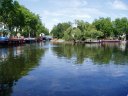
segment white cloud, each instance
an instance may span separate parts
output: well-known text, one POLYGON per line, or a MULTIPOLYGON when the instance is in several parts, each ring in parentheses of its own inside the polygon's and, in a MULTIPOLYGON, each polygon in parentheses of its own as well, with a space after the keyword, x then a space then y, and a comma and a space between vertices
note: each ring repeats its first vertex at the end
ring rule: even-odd
POLYGON ((128 10, 128 5, 126 5, 123 1, 119 0, 115 0, 112 4, 112 5, 114 9, 123 10, 128 10))
POLYGON ((55 18, 51 20, 54 22, 57 22, 58 24, 59 21, 60 20, 55 18))
POLYGON ((95 8, 82 8, 76 7, 78 8, 68 8, 51 11, 49 10, 45 10, 42 14, 43 17, 47 17, 42 20, 44 23, 44 20, 46 24, 46 28, 47 27, 51 30, 54 25, 60 23, 58 22, 63 22, 74 21, 76 19, 81 20, 85 20, 89 22, 90 22, 90 19, 92 22, 93 16, 97 16, 97 18, 100 16, 105 16, 106 14, 95 8), (49 19, 49 21, 45 21, 47 19, 49 19))
MULTIPOLYGON (((64 0, 62 1, 56 0, 57 3, 53 2, 56 3, 55 4, 58 8, 54 10, 51 9, 45 10, 41 13, 41 16, 46 17, 41 21, 45 21, 46 25, 46 27, 50 28, 50 30, 53 26, 54 25, 60 22, 64 22, 73 21, 76 19, 89 21, 92 21, 92 17, 94 17, 94 16, 98 18, 100 16, 105 16, 106 14, 98 9, 94 8, 91 8, 87 7, 88 3, 87 1, 83 0, 64 0), (49 19, 49 21, 45 20, 48 19, 49 19)), ((51 1, 52 4, 53 1, 51 1)))
POLYGON ((81 15, 77 14, 79 15, 75 14, 77 15, 71 15, 68 17, 79 19, 91 18, 91 16, 86 14, 81 15))
MULTIPOLYGON (((57 7, 55 8, 45 9, 41 14, 42 17, 46 17, 42 20, 46 25, 46 27, 50 28, 51 30, 53 26, 60 22, 66 22, 71 21, 71 22, 75 20, 76 19, 84 20, 88 22, 92 22, 95 18, 104 17, 108 17, 113 15, 111 14, 114 14, 113 17, 116 17, 114 13, 110 11, 110 14, 109 14, 101 9, 101 8, 93 6, 88 5, 90 4, 88 0, 63 0, 59 1, 61 0, 56 0, 56 2, 52 2, 54 1, 52 0, 50 2, 51 5, 52 3, 54 7, 57 7)), ((124 3, 120 0, 113 0, 113 2, 111 2, 111 7, 112 5, 114 9, 127 10, 127 7, 125 3, 124 3)), ((102 6, 100 5, 100 7, 104 7, 102 6)), ((119 14, 118 16, 120 16, 119 14)), ((109 3, 110 5, 110 2, 109 3)))
POLYGON ((118 15, 114 13, 111 14, 111 19, 114 20, 116 19, 114 18, 118 18, 127 17, 128 19, 128 15, 121 13, 118 14, 118 15))
POLYGON ((64 19, 65 18, 72 20, 79 19, 85 19, 83 20, 89 19, 95 16, 95 17, 98 16, 96 17, 102 16, 106 16, 106 13, 103 12, 95 8, 83 8, 78 7, 74 8, 70 8, 60 9, 52 11, 48 10, 43 11, 42 14, 43 17, 52 18, 62 18, 60 20, 64 19))
POLYGON ((127 0, 18 0, 20 3, 21 4, 25 6, 33 12, 34 12, 40 15, 42 22, 50 29, 52 29, 53 26, 60 22, 66 22, 70 21, 72 22, 76 19, 84 20, 85 21, 90 22, 94 21, 94 19, 101 17, 110 17, 114 20, 116 18, 124 17, 128 17, 128 2, 125 1, 127 0), (34 7, 33 5, 34 3, 34 7), (113 9, 115 10, 112 10, 113 9))
MULTIPOLYGON (((31 0, 31 3, 32 2, 39 2, 41 0, 31 0)), ((25 2, 30 0, 21 0, 25 2)), ((17 1, 18 1, 19 0, 17 0, 17 1)))
POLYGON ((54 3, 59 7, 60 5, 60 7, 73 8, 86 6, 88 4, 86 0, 63 0, 59 1, 61 0, 56 0, 56 3, 55 1, 51 1, 54 5, 54 3))
POLYGON ((45 10, 44 12, 43 10, 43 15, 46 16, 62 16, 64 14, 56 12, 51 12, 47 10, 45 10))

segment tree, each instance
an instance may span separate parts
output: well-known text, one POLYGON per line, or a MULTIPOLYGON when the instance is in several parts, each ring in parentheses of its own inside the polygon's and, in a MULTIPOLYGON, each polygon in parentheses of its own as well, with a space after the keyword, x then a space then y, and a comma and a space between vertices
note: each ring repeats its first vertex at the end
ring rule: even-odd
POLYGON ((1 19, 3 23, 8 24, 8 23, 10 20, 11 14, 12 16, 13 5, 13 1, 11 0, 1 0, 0 4, 1 2, 0 6, 1 5, 0 9, 1 19))
POLYGON ((58 25, 54 26, 51 32, 51 33, 53 36, 54 37, 59 38, 63 38, 64 37, 64 33, 70 26, 71 28, 71 23, 69 22, 67 23, 59 23, 58 25))
POLYGON ((64 33, 64 37, 63 38, 68 41, 73 40, 73 37, 72 32, 73 28, 71 27, 69 27, 64 33))
POLYGON ((69 41, 70 40, 75 40, 73 41, 78 40, 80 40, 81 36, 81 30, 78 28, 73 27, 75 28, 71 27, 69 27, 64 33, 64 39, 69 41))
POLYGON ((29 34, 33 37, 34 37, 39 34, 44 32, 48 34, 49 33, 47 29, 42 23, 40 18, 39 15, 33 13, 29 10, 23 6, 18 3, 18 1, 8 0, 1 0, 0 3, 0 22, 2 22, 7 26, 8 26, 9 29, 15 36, 17 33, 18 32, 25 35, 25 36, 29 36, 29 34))
POLYGON ((80 40, 81 38, 81 30, 78 28, 73 28, 73 29, 71 33, 73 37, 74 40, 80 40))
POLYGON ((77 20, 75 21, 77 25, 77 29, 78 27, 81 31, 80 40, 85 40, 89 38, 92 38, 97 39, 97 37, 99 37, 103 35, 101 31, 97 31, 96 27, 94 25, 87 22, 85 22, 82 20, 77 20))
POLYGON ((128 34, 128 19, 124 17, 125 18, 120 18, 122 19, 118 18, 114 20, 116 21, 113 21, 113 25, 114 31, 115 36, 118 36, 124 34, 128 34))
POLYGON ((97 30, 103 32, 104 36, 104 38, 105 38, 109 37, 113 35, 113 27, 111 21, 111 19, 109 18, 98 18, 100 19, 96 19, 93 23, 93 24, 96 28, 97 30))

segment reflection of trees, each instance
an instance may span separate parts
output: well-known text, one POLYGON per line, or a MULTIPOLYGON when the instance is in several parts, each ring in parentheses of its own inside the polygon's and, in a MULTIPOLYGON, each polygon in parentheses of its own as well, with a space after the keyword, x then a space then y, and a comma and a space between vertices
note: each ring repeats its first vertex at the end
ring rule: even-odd
POLYGON ((26 46, 28 47, 23 46, 25 47, 21 49, 23 50, 22 53, 19 55, 15 55, 14 57, 13 51, 15 51, 11 49, 7 50, 10 51, 7 53, 10 53, 6 56, 6 60, 0 62, 0 96, 9 96, 12 91, 12 87, 16 82, 17 80, 28 73, 28 71, 32 70, 32 67, 33 69, 36 65, 37 66, 41 56, 44 54, 44 50, 42 49, 37 49, 36 47, 32 46, 26 46))
POLYGON ((57 57, 63 57, 63 56, 68 58, 69 60, 73 55, 74 50, 72 46, 73 45, 68 44, 65 46, 66 45, 61 45, 60 43, 59 47, 53 47, 54 52, 59 56, 57 57))
POLYGON ((94 55, 92 59, 93 59, 94 63, 99 64, 108 64, 109 63, 112 56, 112 48, 111 48, 108 46, 103 46, 101 47, 96 50, 95 49, 94 55))
POLYGON ((74 45, 66 44, 59 45, 59 47, 54 47, 53 50, 60 58, 61 55, 61 57, 63 56, 69 58, 67 59, 71 59, 74 55, 76 57, 76 61, 78 64, 82 64, 83 63, 85 59, 90 58, 93 62, 95 64, 109 64, 112 60, 114 63, 115 64, 128 64, 125 62, 128 62, 127 57, 128 59, 128 55, 126 54, 128 51, 126 48, 125 51, 123 51, 119 48, 120 44, 116 43, 118 44, 94 44, 96 45, 90 44, 84 44, 86 45, 78 44, 74 45))
POLYGON ((119 49, 115 49, 115 51, 118 51, 113 53, 113 58, 112 59, 114 62, 114 64, 120 64, 118 65, 122 64, 125 65, 123 64, 127 64, 128 60, 128 53, 127 55, 128 50, 122 51, 124 52, 117 50, 119 49))

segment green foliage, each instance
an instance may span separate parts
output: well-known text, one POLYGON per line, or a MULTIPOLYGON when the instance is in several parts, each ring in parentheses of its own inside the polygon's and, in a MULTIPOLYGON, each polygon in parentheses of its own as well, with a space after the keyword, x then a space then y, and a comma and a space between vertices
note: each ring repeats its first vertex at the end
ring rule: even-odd
POLYGON ((113 33, 113 29, 112 25, 111 20, 110 18, 98 18, 100 19, 96 19, 93 23, 97 30, 103 32, 104 36, 104 37, 108 37, 112 35, 113 33))
POLYGON ((64 33, 71 25, 71 23, 69 22, 67 23, 59 23, 58 25, 54 26, 51 32, 51 34, 54 36, 52 37, 59 38, 63 38, 64 37, 64 33))
POLYGON ((81 30, 78 28, 73 28, 72 33, 73 38, 76 40, 80 40, 81 36, 81 30))
POLYGON ((69 41, 70 40, 79 40, 81 37, 80 38, 81 34, 81 30, 78 28, 69 27, 64 33, 64 39, 69 41))
POLYGON ((114 20, 116 21, 113 22, 114 31, 114 34, 118 36, 119 35, 123 35, 121 34, 126 33, 127 35, 128 31, 128 19, 126 18, 120 18, 122 19, 118 18, 114 20))
POLYGON ((63 29, 64 27, 61 26, 64 24, 60 23, 56 26, 53 27, 52 33, 54 33, 53 37, 54 36, 56 36, 58 38, 64 38, 66 40, 83 40, 90 39, 107 38, 119 38, 121 35, 126 34, 127 36, 128 32, 128 19, 124 17, 125 18, 118 18, 114 20, 116 21, 111 21, 111 19, 109 18, 100 18, 95 20, 92 24, 87 22, 85 22, 82 20, 75 20, 76 27, 71 26, 67 28, 63 29), (63 34, 64 32, 64 36, 63 34))
POLYGON ((96 30, 95 26, 92 25, 87 22, 77 20, 75 21, 77 25, 77 27, 72 28, 74 27, 69 27, 64 33, 64 39, 67 40, 85 40, 89 38, 93 38, 97 39, 97 37, 103 36, 103 32, 99 31, 96 30))
POLYGON ((68 41, 73 40, 72 32, 73 28, 71 27, 69 27, 64 33, 64 37, 63 38, 68 41))
POLYGON ((78 28, 69 27, 64 33, 64 39, 69 41, 70 40, 79 40, 81 37, 81 30, 78 28))
POLYGON ((87 39, 91 38, 96 39, 99 37, 103 36, 103 32, 99 31, 95 30, 97 29, 93 29, 89 31, 84 31, 84 37, 87 39))
POLYGON ((8 0, 1 0, 0 3, 0 14, 1 14, 0 18, 0 22, 2 22, 8 26, 10 31, 13 33, 17 34, 17 32, 21 32, 19 33, 26 35, 24 36, 28 36, 29 34, 33 37, 37 36, 41 33, 49 34, 48 30, 45 27, 41 22, 41 20, 39 16, 33 13, 23 6, 18 3, 18 1, 8 0))

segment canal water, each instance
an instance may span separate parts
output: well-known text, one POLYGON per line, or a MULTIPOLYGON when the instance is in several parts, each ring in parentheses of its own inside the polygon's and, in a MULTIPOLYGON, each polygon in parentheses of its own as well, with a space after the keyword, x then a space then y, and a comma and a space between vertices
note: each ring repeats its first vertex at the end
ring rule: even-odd
POLYGON ((0 47, 0 96, 128 96, 128 53, 127 44, 74 44, 76 45, 70 44, 53 44, 46 42, 47 43, 26 44, 28 45, 9 47, 0 47))

